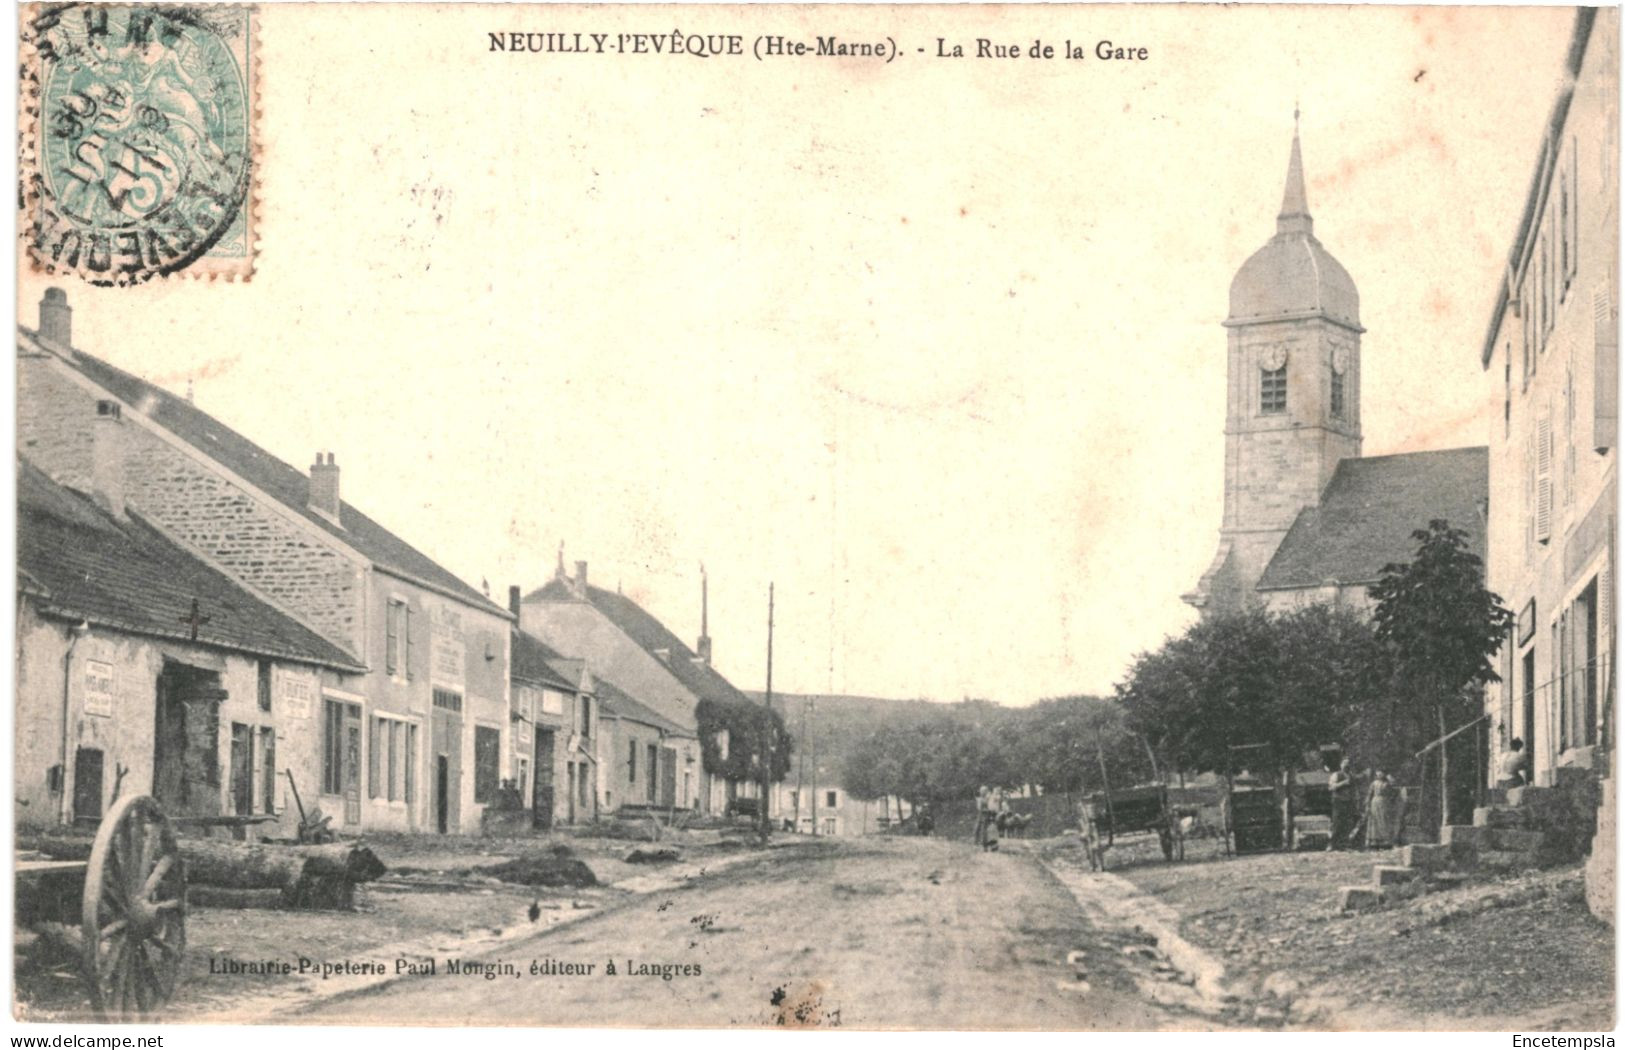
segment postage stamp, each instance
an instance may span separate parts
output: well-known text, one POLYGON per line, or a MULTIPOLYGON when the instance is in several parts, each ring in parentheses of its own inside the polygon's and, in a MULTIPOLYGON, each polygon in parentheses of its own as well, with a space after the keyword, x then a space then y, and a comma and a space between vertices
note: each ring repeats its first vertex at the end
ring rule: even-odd
POLYGON ((247 280, 254 265, 255 12, 250 6, 67 4, 29 5, 22 10, 21 214, 19 228, 25 254, 37 271, 74 275, 96 285, 127 285, 176 274, 247 280))

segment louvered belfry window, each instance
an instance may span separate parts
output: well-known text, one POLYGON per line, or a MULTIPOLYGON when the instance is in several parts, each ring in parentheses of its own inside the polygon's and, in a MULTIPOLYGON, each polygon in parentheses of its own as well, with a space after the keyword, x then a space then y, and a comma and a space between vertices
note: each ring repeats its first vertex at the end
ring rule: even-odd
POLYGON ((1286 364, 1274 370, 1265 369, 1261 371, 1260 400, 1260 412, 1266 414, 1278 414, 1286 411, 1286 364))

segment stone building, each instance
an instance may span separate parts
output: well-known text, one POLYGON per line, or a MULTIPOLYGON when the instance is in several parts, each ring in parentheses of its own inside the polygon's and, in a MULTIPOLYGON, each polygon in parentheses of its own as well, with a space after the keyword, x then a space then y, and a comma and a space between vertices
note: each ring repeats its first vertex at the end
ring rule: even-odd
MULTIPOLYGON (((539 639, 514 627, 511 662, 512 778, 515 789, 532 813, 532 825, 539 829, 591 821, 599 815, 596 794, 599 737, 603 720, 598 688, 583 662, 566 659, 539 639)), ((520 599, 518 587, 510 588, 510 607, 517 615, 520 599)))
POLYGON ((1307 200, 1300 140, 1294 133, 1276 234, 1244 263, 1232 281, 1229 296, 1223 516, 1216 556, 1185 600, 1207 615, 1259 603, 1276 610, 1320 602, 1368 609, 1367 590, 1388 563, 1409 561, 1416 549, 1413 533, 1439 518, 1468 533, 1468 544, 1483 555, 1488 484, 1484 448, 1466 448, 1361 458, 1362 333, 1357 287, 1348 273, 1316 238, 1307 200))
POLYGON ((694 709, 701 699, 745 700, 709 663, 710 639, 702 634, 697 651, 692 650, 653 616, 626 596, 588 584, 586 562, 577 562, 574 578, 565 573, 562 551, 553 579, 523 597, 519 616, 522 628, 565 656, 583 661, 594 678, 610 730, 598 740, 598 797, 606 810, 646 806, 716 810, 710 778, 703 771, 694 709))
POLYGON ((1495 412, 1491 421, 1488 584, 1518 616, 1515 636, 1501 654, 1501 683, 1485 698, 1498 754, 1516 737, 1525 740, 1537 784, 1553 785, 1564 770, 1603 765, 1599 750, 1612 719, 1615 539, 1617 526, 1618 180, 1618 11, 1580 8, 1561 89, 1548 123, 1480 353, 1495 412))
POLYGON ((118 488, 117 497, 149 523, 250 593, 335 646, 365 672, 341 685, 324 681, 309 707, 310 729, 319 743, 319 762, 294 772, 306 805, 319 804, 341 830, 367 827, 451 831, 474 829, 507 772, 510 613, 340 498, 340 468, 331 452, 318 455, 307 476, 189 403, 74 346, 67 297, 53 287, 41 302, 39 330, 18 330, 18 450, 59 484, 83 488, 97 475, 118 488), (122 418, 117 443, 95 442, 92 423, 103 404, 122 418))
MULTIPOLYGON (((245 590, 121 502, 115 474, 100 474, 86 492, 67 489, 24 459, 18 473, 18 636, 16 676, 15 819, 20 826, 96 821, 120 795, 152 794, 171 815, 279 817, 267 830, 293 835, 297 820, 282 769, 319 769, 322 742, 316 731, 315 705, 324 688, 349 689, 366 671, 352 656, 245 590)), ((99 445, 112 443, 123 423, 105 402, 93 436, 99 445)))

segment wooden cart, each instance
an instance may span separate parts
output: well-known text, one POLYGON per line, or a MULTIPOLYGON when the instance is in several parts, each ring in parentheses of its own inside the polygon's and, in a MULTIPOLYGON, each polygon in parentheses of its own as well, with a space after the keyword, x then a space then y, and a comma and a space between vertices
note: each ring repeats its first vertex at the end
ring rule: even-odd
POLYGON ((186 887, 184 865, 172 826, 151 796, 132 796, 119 799, 101 822, 87 861, 33 859, 20 855, 15 865, 19 911, 26 911, 27 897, 44 895, 53 883, 59 893, 64 880, 82 882, 76 938, 70 932, 65 940, 78 940, 83 975, 95 1013, 104 1021, 150 1020, 156 1010, 173 996, 181 971, 185 945, 186 887))
POLYGON ((1095 793, 1085 800, 1085 816, 1093 825, 1093 837, 1097 843, 1101 867, 1104 868, 1104 855, 1119 834, 1148 833, 1157 835, 1165 861, 1184 860, 1184 844, 1180 824, 1170 803, 1167 786, 1161 782, 1129 788, 1095 793))

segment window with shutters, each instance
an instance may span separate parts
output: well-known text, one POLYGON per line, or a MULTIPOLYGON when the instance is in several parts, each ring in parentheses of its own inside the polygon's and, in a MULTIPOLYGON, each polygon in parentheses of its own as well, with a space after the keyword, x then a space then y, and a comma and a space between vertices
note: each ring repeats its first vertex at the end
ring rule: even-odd
POLYGON ((324 700, 323 773, 323 792, 330 795, 338 795, 343 792, 344 750, 343 738, 344 720, 344 704, 331 700, 324 700))
POLYGON ((277 810, 276 803, 276 792, 278 777, 278 771, 276 761, 276 733, 273 727, 260 727, 261 780, 261 812, 265 814, 275 814, 277 810))
POLYGON ((1284 363, 1280 368, 1272 370, 1261 370, 1260 391, 1260 411, 1264 414, 1278 414, 1286 411, 1286 367, 1284 363))
POLYGON ((475 725, 475 764, 474 801, 478 804, 489 803, 495 799, 499 784, 500 762, 500 731, 492 727, 475 725))
POLYGON ((410 606, 403 598, 391 598, 386 607, 385 668, 387 673, 407 679, 412 678, 413 651, 413 618, 410 606))
POLYGON ((1503 407, 1504 425, 1504 437, 1510 437, 1510 423, 1512 396, 1512 352, 1510 339, 1505 346, 1504 379, 1504 403, 1503 407))
POLYGON ((1538 420, 1536 431, 1536 454, 1534 524, 1536 542, 1548 543, 1551 537, 1553 504, 1552 477, 1553 435, 1550 417, 1545 416, 1538 420))
POLYGON ((1341 419, 1344 415, 1345 407, 1345 377, 1333 370, 1331 374, 1330 399, 1330 410, 1333 417, 1341 419))
POLYGON ((629 784, 635 784, 637 779, 638 744, 635 740, 629 742, 628 779, 629 784))
POLYGON ((1522 343, 1523 377, 1522 389, 1527 392, 1531 380, 1536 373, 1537 367, 1534 332, 1534 294, 1533 265, 1526 269, 1518 299, 1518 313, 1521 321, 1522 343))
POLYGON ((1599 454, 1615 446, 1617 431, 1617 379, 1618 331, 1612 270, 1593 292, 1594 338, 1592 394, 1593 400, 1591 445, 1599 454))
POLYGON ((386 722, 380 718, 373 718, 369 742, 368 769, 368 799, 377 799, 381 792, 380 757, 383 751, 382 738, 386 730, 386 722))
POLYGON ((1566 195, 1564 199, 1562 219, 1565 225, 1564 287, 1566 291, 1577 273, 1579 248, 1578 199, 1579 185, 1577 165, 1578 144, 1576 138, 1571 137, 1564 167, 1566 195))
POLYGON ((268 660, 259 660, 257 667, 257 699, 259 710, 267 712, 272 711, 272 663, 268 660))

